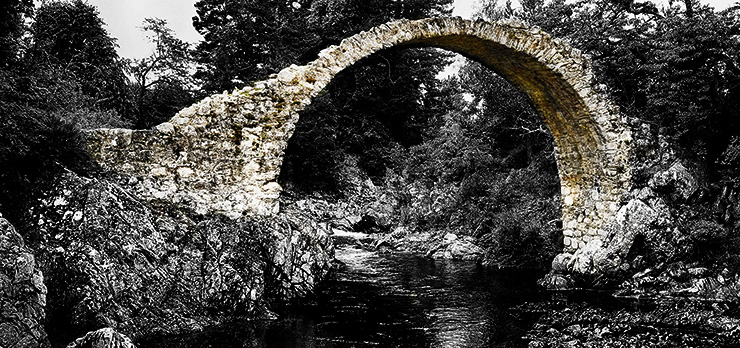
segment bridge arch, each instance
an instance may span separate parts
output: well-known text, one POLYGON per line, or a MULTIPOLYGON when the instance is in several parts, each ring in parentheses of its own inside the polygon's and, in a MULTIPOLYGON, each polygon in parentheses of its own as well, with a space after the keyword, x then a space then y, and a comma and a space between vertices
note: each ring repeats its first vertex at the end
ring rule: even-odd
POLYGON ((614 219, 621 202, 630 189, 631 171, 630 163, 631 135, 618 108, 600 92, 592 74, 589 59, 577 50, 539 30, 516 22, 491 23, 453 18, 432 18, 419 20, 400 20, 381 25, 343 40, 340 44, 321 51, 318 59, 306 65, 288 67, 269 79, 237 91, 212 96, 181 111, 169 121, 147 131, 101 129, 90 132, 88 144, 92 157, 105 166, 136 177, 136 190, 141 197, 191 205, 196 212, 220 212, 232 216, 244 214, 277 214, 280 188, 277 182, 285 148, 298 120, 298 115, 330 82, 337 73, 377 51, 395 46, 436 47, 459 53, 492 69, 527 94, 553 136, 560 180, 565 254, 576 253, 588 244, 599 246, 605 234, 605 226, 614 219))

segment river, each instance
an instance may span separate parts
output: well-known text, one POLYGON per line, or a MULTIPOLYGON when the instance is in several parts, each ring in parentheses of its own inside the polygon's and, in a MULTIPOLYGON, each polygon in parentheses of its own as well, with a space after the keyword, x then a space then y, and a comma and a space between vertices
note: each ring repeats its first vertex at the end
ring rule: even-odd
POLYGON ((141 347, 396 347, 527 347, 522 337, 533 323, 511 312, 511 306, 543 297, 535 283, 542 273, 519 270, 496 270, 486 269, 472 262, 432 260, 404 253, 378 253, 365 250, 353 244, 337 245, 337 258, 343 265, 322 286, 310 304, 284 309, 278 320, 262 321, 236 322, 193 335, 170 337, 142 342, 141 347))

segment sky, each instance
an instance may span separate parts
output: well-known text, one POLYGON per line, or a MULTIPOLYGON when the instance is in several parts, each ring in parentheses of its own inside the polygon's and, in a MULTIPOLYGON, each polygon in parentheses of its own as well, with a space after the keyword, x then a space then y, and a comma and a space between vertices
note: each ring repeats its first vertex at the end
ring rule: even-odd
MULTIPOLYGON (((119 56, 130 58, 142 58, 148 56, 151 52, 153 47, 147 40, 140 28, 144 19, 148 17, 155 17, 167 20, 169 26, 181 40, 193 43, 200 41, 202 37, 196 32, 192 25, 192 17, 195 16, 194 0, 88 0, 89 3, 97 7, 104 21, 111 36, 117 39, 119 47, 119 56)), ((454 5, 453 15, 465 18, 471 18, 478 0, 455 0, 454 5)), ((707 3, 719 10, 723 9, 740 0, 700 0, 704 3, 707 3)), ((667 2, 667 0, 658 0, 657 2, 667 2)))
POLYGON ((192 17, 196 15, 194 6, 195 0, 87 0, 87 2, 97 7, 103 20, 107 25, 107 29, 111 36, 118 40, 120 56, 130 58, 142 58, 147 56, 151 53, 153 48, 140 28, 145 18, 159 18, 167 20, 168 25, 175 33, 177 37, 185 41, 194 43, 203 39, 192 26, 192 17))

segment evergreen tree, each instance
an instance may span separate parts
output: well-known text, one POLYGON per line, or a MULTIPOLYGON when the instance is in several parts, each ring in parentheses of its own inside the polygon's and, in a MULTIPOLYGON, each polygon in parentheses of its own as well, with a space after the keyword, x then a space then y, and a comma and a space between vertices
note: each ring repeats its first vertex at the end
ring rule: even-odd
POLYGON ((308 9, 295 2, 280 0, 201 0, 195 3, 197 16, 193 18, 194 27, 205 39, 198 45, 196 58, 205 66, 195 75, 203 82, 203 90, 216 93, 242 87, 251 81, 263 79, 268 75, 297 61, 297 55, 306 49, 304 39, 312 30, 303 26, 308 9))
POLYGON ((134 125, 138 128, 147 128, 170 119, 178 111, 194 101, 194 87, 190 81, 193 62, 191 49, 189 44, 177 38, 164 20, 155 18, 147 18, 144 22, 143 30, 148 33, 149 39, 155 46, 154 50, 150 56, 140 59, 132 60, 131 65, 131 73, 134 79, 134 125))
POLYGON ((102 109, 113 109, 122 114, 127 113, 130 107, 128 80, 125 74, 126 66, 117 53, 115 39, 111 38, 107 32, 96 8, 82 0, 72 1, 51 1, 42 3, 36 12, 35 22, 32 27, 33 37, 33 44, 30 51, 33 71, 57 70, 61 73, 72 77, 79 86, 83 94, 92 98, 95 107, 102 109))
MULTIPOLYGON (((406 148, 421 143, 435 127, 445 110, 440 105, 437 74, 447 63, 448 54, 432 49, 388 49, 366 58, 337 75, 327 88, 326 93, 301 114, 301 119, 286 151, 285 164, 281 177, 283 184, 296 189, 310 191, 316 189, 338 192, 346 180, 341 175, 343 164, 350 155, 356 157, 361 169, 375 179, 382 178, 388 169, 399 169, 406 148)), ((316 23, 316 30, 323 39, 310 58, 320 50, 350 35, 398 18, 421 18, 449 13, 450 1, 347 1, 317 1, 311 4, 309 23, 316 23)))
POLYGON ((338 42, 348 36, 395 19, 404 18, 415 19, 448 13, 452 0, 423 1, 419 0, 373 0, 369 1, 351 0, 303 0, 297 1, 275 0, 200 0, 195 4, 197 16, 192 19, 196 30, 204 36, 204 40, 197 46, 198 60, 206 66, 197 75, 204 83, 204 89, 211 92, 219 92, 242 86, 252 81, 259 80, 292 64, 304 64, 314 59, 320 50, 338 42))
POLYGON ((33 0, 5 0, 0 5, 0 69, 8 69, 12 64, 16 63, 20 59, 23 36, 26 31, 25 20, 31 16, 33 12, 33 0))

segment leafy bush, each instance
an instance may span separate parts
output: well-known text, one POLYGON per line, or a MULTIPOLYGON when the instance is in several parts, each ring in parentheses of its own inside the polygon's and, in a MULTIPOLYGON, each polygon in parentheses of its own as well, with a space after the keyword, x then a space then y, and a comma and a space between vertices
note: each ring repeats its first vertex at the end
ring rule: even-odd
POLYGON ((0 114, 4 115, 4 122, 0 123, 0 165, 3 169, 0 173, 0 211, 17 217, 25 206, 25 202, 36 193, 45 182, 65 167, 75 170, 84 170, 90 168, 83 137, 76 126, 60 119, 57 114, 12 103, 0 103, 0 114))
POLYGON ((404 224, 414 225, 423 230, 442 230, 476 237, 487 251, 485 262, 502 266, 548 267, 551 259, 562 247, 558 238, 559 184, 553 153, 553 141, 526 97, 507 82, 478 63, 469 62, 461 69, 459 77, 447 81, 444 92, 455 96, 451 102, 452 108, 443 118, 444 124, 432 131, 433 137, 411 148, 408 157, 404 162, 403 172, 414 191, 403 203, 407 205, 404 224), (474 96, 466 100, 465 95, 474 96))

